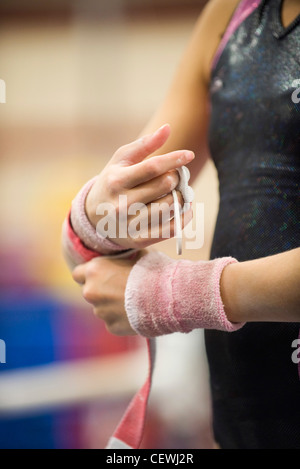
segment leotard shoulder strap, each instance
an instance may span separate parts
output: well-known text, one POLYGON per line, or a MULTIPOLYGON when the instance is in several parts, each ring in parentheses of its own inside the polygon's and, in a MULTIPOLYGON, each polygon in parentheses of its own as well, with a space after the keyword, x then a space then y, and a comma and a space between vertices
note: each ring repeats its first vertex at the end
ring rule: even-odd
POLYGON ((252 14, 254 10, 259 7, 263 0, 242 0, 236 10, 223 37, 213 61, 213 68, 214 70, 227 44, 231 37, 242 23, 246 20, 246 18, 252 14))

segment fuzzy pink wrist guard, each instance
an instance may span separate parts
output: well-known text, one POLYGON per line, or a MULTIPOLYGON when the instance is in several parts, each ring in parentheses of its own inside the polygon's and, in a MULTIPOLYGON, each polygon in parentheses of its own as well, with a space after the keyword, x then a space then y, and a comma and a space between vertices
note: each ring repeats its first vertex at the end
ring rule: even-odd
POLYGON ((175 261, 158 252, 152 252, 144 257, 134 266, 129 277, 126 290, 125 301, 126 311, 132 328, 140 335, 151 338, 176 332, 188 333, 197 328, 206 329, 212 329, 230 332, 240 329, 245 324, 234 324, 228 321, 221 298, 220 281, 223 270, 227 265, 238 262, 232 258, 223 258, 208 262, 175 261))
POLYGON ((85 207, 86 199, 90 191, 96 180, 95 178, 86 183, 85 185, 78 194, 72 203, 71 218, 72 225, 75 232, 88 248, 103 255, 110 255, 126 251, 124 248, 101 236, 91 224, 85 212, 85 207))

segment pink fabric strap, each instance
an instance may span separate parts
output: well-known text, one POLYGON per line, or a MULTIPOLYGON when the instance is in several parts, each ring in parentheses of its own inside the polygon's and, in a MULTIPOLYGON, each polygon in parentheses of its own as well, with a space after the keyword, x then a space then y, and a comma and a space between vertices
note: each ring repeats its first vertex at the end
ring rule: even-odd
POLYGON ((103 255, 110 255, 124 251, 124 248, 101 236, 92 225, 87 217, 85 209, 86 199, 90 191, 96 180, 96 178, 94 178, 84 185, 72 203, 71 218, 72 225, 75 232, 84 243, 86 247, 103 255))
POLYGON ((237 9, 221 42, 213 62, 213 68, 214 70, 227 44, 231 37, 242 23, 246 20, 246 18, 252 14, 255 9, 259 7, 263 0, 242 0, 239 5, 237 9))
POLYGON ((125 296, 125 305, 128 318, 132 328, 140 335, 151 338, 176 332, 188 333, 197 328, 219 330, 229 332, 235 332, 245 324, 233 324, 227 318, 222 301, 220 285, 221 277, 224 268, 238 261, 232 258, 223 258, 208 262, 193 262, 185 260, 179 261, 173 260, 161 253, 154 251, 140 259, 133 268, 128 279, 125 296))
POLYGON ((141 389, 135 396, 129 405, 122 419, 108 443, 106 449, 138 449, 140 446, 142 441, 145 423, 148 402, 150 394, 155 360, 156 348, 155 340, 147 340, 149 365, 149 373, 146 381, 144 385, 141 389))
POLYGON ((82 241, 74 231, 71 223, 70 214, 65 220, 63 225, 62 236, 62 242, 65 252, 68 257, 70 267, 73 268, 77 265, 82 264, 88 262, 97 257, 99 257, 99 253, 98 253, 87 248, 82 241))

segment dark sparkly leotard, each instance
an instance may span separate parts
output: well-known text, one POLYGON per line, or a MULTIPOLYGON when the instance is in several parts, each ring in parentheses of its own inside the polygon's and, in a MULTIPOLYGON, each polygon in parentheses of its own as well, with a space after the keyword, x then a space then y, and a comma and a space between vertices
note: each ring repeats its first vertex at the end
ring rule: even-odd
MULTIPOLYGON (((297 91, 300 85, 300 16, 288 28, 284 28, 281 21, 282 0, 264 0, 238 28, 227 44, 213 72, 211 91, 212 112, 210 130, 210 148, 220 179, 220 208, 212 250, 212 258, 232 256, 242 262, 287 251, 300 246, 300 106, 297 91)), ((215 331, 206 331, 206 344, 211 376, 215 438, 223 449, 233 449, 300 448, 300 383, 297 365, 292 362, 292 342, 299 337, 300 324, 253 323, 232 334, 215 331)))

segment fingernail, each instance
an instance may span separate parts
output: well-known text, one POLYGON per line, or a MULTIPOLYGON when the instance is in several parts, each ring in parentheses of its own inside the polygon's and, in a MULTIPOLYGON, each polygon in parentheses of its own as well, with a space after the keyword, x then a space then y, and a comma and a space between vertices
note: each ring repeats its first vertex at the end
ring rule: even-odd
POLYGON ((195 157, 195 156, 194 152, 190 151, 188 151, 184 153, 184 157, 188 160, 190 161, 194 159, 195 157))
POLYGON ((153 135, 155 136, 160 133, 163 129, 169 125, 170 124, 164 124, 164 125, 160 127, 157 131, 155 131, 153 135))

